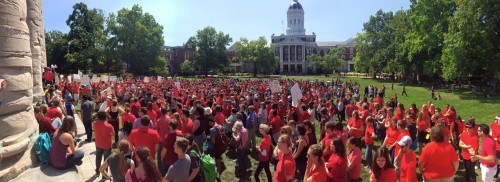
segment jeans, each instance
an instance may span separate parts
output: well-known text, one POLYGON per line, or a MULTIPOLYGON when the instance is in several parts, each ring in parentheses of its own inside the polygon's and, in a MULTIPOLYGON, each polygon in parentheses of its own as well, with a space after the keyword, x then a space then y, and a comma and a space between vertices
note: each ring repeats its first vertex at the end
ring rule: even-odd
POLYGON ((158 169, 161 175, 164 176, 166 173, 168 169, 165 169, 165 167, 162 160, 161 159, 161 152, 163 148, 162 142, 160 142, 159 145, 160 146, 158 151, 157 152, 156 158, 157 162, 158 169))
POLYGON ((296 169, 295 178, 299 180, 300 181, 302 181, 305 174, 307 163, 308 162, 296 162, 296 169))
POLYGON ((66 169, 70 168, 74 166, 78 163, 81 163, 84 156, 84 152, 82 150, 78 150, 74 153, 76 154, 72 154, 68 156, 67 155, 67 160, 65 166, 62 168, 60 169, 66 169))
POLYGON ((86 136, 87 134, 87 139, 88 141, 92 141, 92 121, 90 120, 85 121, 84 119, 83 123, 85 128, 86 136))
POLYGON ((99 173, 99 169, 101 165, 101 161, 104 156, 104 160, 106 160, 111 153, 111 149, 102 149, 98 147, 96 147, 96 172, 99 173))
POLYGON ((255 134, 256 130, 254 129, 247 129, 248 136, 248 140, 247 144, 248 142, 247 146, 249 146, 251 148, 255 148, 256 146, 256 134, 255 136, 256 132, 255 134))
POLYGON ((373 144, 369 144, 371 145, 366 145, 365 155, 366 165, 371 167, 372 166, 372 162, 373 154, 372 155, 373 148, 373 144))
POLYGON ((266 173, 267 179, 268 182, 272 182, 273 179, 271 173, 269 166, 269 160, 267 161, 259 161, 258 165, 254 174, 254 178, 256 182, 260 182, 259 176, 262 170, 264 169, 265 173, 266 173))
POLYGON ((194 141, 198 146, 200 151, 204 151, 204 145, 203 145, 205 137, 206 137, 204 132, 202 135, 194 135, 194 141))
POLYGON ((246 149, 238 148, 237 151, 237 158, 235 168, 236 166, 235 173, 241 175, 245 175, 246 171, 246 149))
POLYGON ((118 143, 118 139, 119 125, 119 121, 117 120, 115 121, 111 120, 107 122, 112 125, 114 129, 114 143, 118 143))
POLYGON ((465 170, 465 181, 468 182, 475 182, 476 180, 475 167, 475 163, 477 162, 473 162, 470 160, 464 160, 463 162, 465 170))
POLYGON ((394 165, 395 155, 394 157, 395 151, 395 147, 393 147, 390 151, 389 149, 390 160, 391 158, 391 163, 393 163, 394 165))

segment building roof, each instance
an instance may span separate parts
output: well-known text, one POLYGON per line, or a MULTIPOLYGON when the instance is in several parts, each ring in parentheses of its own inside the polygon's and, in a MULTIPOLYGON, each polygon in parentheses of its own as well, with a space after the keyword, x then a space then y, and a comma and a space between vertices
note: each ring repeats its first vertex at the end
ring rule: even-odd
POLYGON ((290 5, 288 9, 290 10, 294 9, 303 10, 302 6, 301 5, 298 1, 299 0, 293 0, 293 1, 290 5))
POLYGON ((350 47, 354 46, 354 39, 352 38, 350 38, 345 41, 318 41, 316 42, 318 47, 334 47, 338 46, 345 47, 350 47))

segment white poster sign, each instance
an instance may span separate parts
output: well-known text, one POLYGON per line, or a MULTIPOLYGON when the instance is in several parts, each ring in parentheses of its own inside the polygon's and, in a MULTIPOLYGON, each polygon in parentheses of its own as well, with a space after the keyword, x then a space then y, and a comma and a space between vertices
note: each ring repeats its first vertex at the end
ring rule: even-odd
POLYGON ((281 92, 282 89, 280 85, 279 81, 275 80, 269 82, 269 87, 272 93, 275 94, 273 93, 277 93, 281 92))
POLYGON ((90 77, 87 75, 83 75, 81 79, 81 84, 84 85, 90 85, 90 77))
POLYGON ((117 78, 117 76, 109 76, 109 82, 116 82, 117 78))
POLYGON ((75 74, 73 76, 73 80, 76 82, 80 82, 81 81, 80 76, 81 75, 75 74))
POLYGON ((299 102, 299 100, 303 97, 302 92, 297 82, 291 89, 292 101, 292 106, 294 106, 294 107, 298 106, 299 102))
POLYGON ((101 75, 101 81, 106 82, 106 84, 109 80, 108 76, 106 75, 101 75))
POLYGON ((144 77, 144 81, 145 83, 149 83, 150 81, 149 77, 144 77))

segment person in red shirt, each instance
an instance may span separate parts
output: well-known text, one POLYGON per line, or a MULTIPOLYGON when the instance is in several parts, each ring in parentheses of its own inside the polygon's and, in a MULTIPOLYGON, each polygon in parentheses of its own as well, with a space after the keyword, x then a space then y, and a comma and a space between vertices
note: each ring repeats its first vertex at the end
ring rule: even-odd
POLYGON ((159 144, 161 140, 157 131, 149 128, 150 120, 149 116, 145 115, 140 117, 140 121, 141 125, 139 128, 132 130, 128 138, 133 147, 132 147, 135 152, 139 147, 144 146, 148 148, 151 156, 155 156, 155 152, 159 150, 159 144))
POLYGON ((75 101, 75 104, 77 104, 80 98, 79 95, 80 97, 80 85, 79 83, 75 83, 72 88, 73 93, 75 101))
POLYGON ((348 161, 347 172, 348 173, 349 181, 354 182, 360 182, 361 180, 361 173, 362 153, 360 148, 360 144, 361 145, 359 140, 353 137, 352 137, 347 141, 349 150, 350 148, 350 152, 347 157, 348 161))
POLYGON ((53 106, 49 108, 45 116, 51 119, 52 120, 56 118, 63 119, 63 117, 62 113, 58 108, 60 104, 60 100, 58 98, 54 98, 52 102, 53 102, 53 106))
POLYGON ((163 176, 167 171, 165 170, 169 169, 170 166, 177 161, 178 157, 179 156, 175 155, 174 149, 174 145, 176 140, 176 137, 181 137, 183 136, 181 131, 177 130, 178 124, 178 120, 172 118, 169 122, 170 131, 161 142, 163 149, 162 147, 161 156, 161 161, 158 161, 158 165, 162 165, 164 166, 158 168, 163 176))
POLYGON ((462 150, 462 154, 463 162, 465 170, 465 180, 468 182, 472 182, 476 181, 476 176, 475 169, 476 161, 471 161, 471 156, 476 155, 479 148, 479 139, 476 133, 474 132, 475 122, 472 118, 467 121, 466 128, 466 132, 463 132, 460 136, 459 146, 462 150))
MULTIPOLYGON (((392 119, 386 119, 386 120, 390 121, 385 123, 386 131, 386 136, 382 145, 382 146, 386 147, 390 147, 394 145, 395 141, 396 142, 399 135, 399 133, 396 126, 396 119, 394 118, 390 118, 392 119)), ((394 161, 394 152, 395 148, 391 148, 389 153, 391 158, 391 161, 394 161)))
POLYGON ((132 124, 133 126, 133 124, 136 119, 136 117, 132 114, 130 112, 130 107, 128 103, 126 103, 125 106, 124 111, 124 115, 123 113, 121 120, 122 118, 122 126, 125 126, 125 123, 128 122, 132 124))
POLYGON ((427 115, 427 111, 424 106, 422 110, 419 113, 417 119, 417 127, 418 131, 417 135, 418 141, 418 145, 419 151, 422 151, 423 146, 429 142, 430 140, 427 138, 428 132, 430 129, 430 119, 428 113, 427 115))
POLYGON ((290 136, 286 135, 281 135, 278 140, 277 142, 277 146, 274 150, 273 154, 278 160, 278 162, 276 166, 276 170, 274 176, 274 181, 277 182, 287 182, 293 179, 295 174, 296 169, 296 165, 292 154, 289 148, 290 148, 291 144, 290 136))
POLYGON ((455 151, 454 147, 448 142, 445 139, 444 129, 441 127, 435 126, 431 128, 430 138, 432 142, 428 143, 422 151, 419 159, 418 166, 421 174, 422 174, 425 181, 436 180, 449 181, 453 181, 454 175, 458 169, 458 156, 455 151))
POLYGON ((181 120, 182 124, 182 133, 188 133, 193 134, 193 121, 191 120, 189 111, 186 109, 182 109, 180 115, 181 120))
POLYGON ((345 112, 349 119, 350 117, 351 119, 353 112, 354 111, 358 110, 358 107, 356 106, 354 101, 351 101, 351 104, 347 105, 345 108, 345 112))
POLYGON ((330 122, 326 122, 324 128, 325 133, 326 133, 324 137, 321 141, 322 145, 323 146, 325 147, 323 153, 323 157, 324 161, 330 160, 329 159, 333 152, 329 146, 331 142, 336 136, 334 132, 336 124, 332 121, 328 121, 330 122))
POLYGON ((496 147, 496 154, 497 158, 500 158, 500 115, 497 115, 495 118, 494 123, 493 121, 490 125, 491 135, 496 142, 497 142, 496 147))
POLYGON ((148 102, 147 105, 147 109, 146 116, 147 114, 150 118, 152 122, 154 128, 156 128, 157 122, 157 114, 155 110, 153 108, 153 104, 152 102, 148 102))
MULTIPOLYGON (((386 147, 382 147, 378 149, 376 157, 376 163, 373 164, 371 168, 370 177, 370 181, 373 182, 395 182, 397 178, 396 176, 396 172, 395 168, 391 162, 389 156, 389 151, 386 147)), ((402 181, 400 182, 404 182, 406 181, 402 181)))
MULTIPOLYGON (((396 144, 405 136, 410 136, 409 130, 408 132, 406 125, 407 126, 406 122, 403 120, 398 120, 397 124, 398 134, 399 132, 398 137, 393 145, 388 148, 390 149, 395 148, 394 152, 394 156, 398 156, 398 155, 400 151, 400 145, 396 144)), ((396 167, 400 167, 397 165, 396 163, 396 167)))
POLYGON ((326 170, 325 165, 322 158, 323 151, 319 145, 318 144, 314 144, 309 147, 309 149, 307 152, 307 159, 308 157, 307 164, 305 174, 303 180, 303 181, 308 182, 323 182, 327 181, 327 174, 326 170))
POLYGON ((397 120, 403 120, 405 118, 404 113, 405 112, 404 105, 402 103, 398 103, 397 105, 396 112, 395 116, 397 120))
POLYGON ((277 141, 280 135, 280 131, 282 126, 284 126, 284 124, 281 120, 281 119, 277 114, 277 110, 273 110, 273 117, 270 123, 271 128, 272 138, 276 141, 277 141))
POLYGON ((366 147, 365 154, 366 166, 372 166, 372 160, 373 154, 372 154, 374 139, 376 137, 373 125, 374 119, 370 116, 369 115, 366 119, 366 127, 367 125, 365 132, 364 140, 366 147))
POLYGON ((43 110, 45 110, 46 111, 48 107, 46 104, 41 105, 43 106, 35 106, 34 109, 35 118, 37 121, 39 125, 39 133, 42 133, 47 132, 51 137, 53 134, 56 130, 53 126, 50 118, 46 117, 42 111, 43 110), (41 107, 45 107, 45 109, 41 109, 41 107))
POLYGON ((51 69, 50 68, 46 68, 46 70, 43 75, 44 77, 45 85, 48 84, 53 84, 54 80, 54 75, 51 69))
POLYGON ((409 136, 405 136, 402 138, 397 143, 397 145, 399 145, 401 149, 397 157, 396 158, 396 163, 400 164, 399 170, 400 170, 399 174, 401 182, 417 182, 416 167, 416 156, 415 152, 411 149, 412 143, 413 142, 411 137, 409 136))
POLYGON ((216 123, 222 126, 223 126, 225 119, 224 114, 222 112, 223 110, 221 106, 217 105, 215 108, 216 113, 215 115, 215 119, 216 123))
POLYGON ((341 138, 335 138, 327 145, 326 146, 333 152, 330 156, 326 165, 327 170, 328 168, 328 173, 327 175, 328 181, 343 182, 347 182, 347 168, 348 162, 346 154, 346 149, 344 143, 341 138))
POLYGON ((97 120, 93 122, 93 126, 95 135, 96 155, 96 173, 100 175, 99 169, 101 165, 101 161, 104 156, 104 161, 106 161, 107 157, 111 154, 112 142, 112 138, 115 132, 112 125, 106 122, 106 120, 107 116, 105 112, 98 112, 97 115, 97 120))
POLYGON ((355 110, 357 111, 354 111, 351 118, 349 119, 347 127, 349 132, 350 132, 351 136, 361 141, 361 138, 363 135, 364 128, 363 123, 360 117, 359 111, 355 110))
POLYGON ((170 131, 169 121, 171 120, 170 116, 167 115, 168 111, 166 108, 161 108, 161 113, 162 113, 159 119, 158 118, 157 125, 156 130, 157 130, 161 139, 165 138, 165 137, 170 131))
POLYGON ((265 171, 268 182, 272 182, 272 177, 271 172, 269 167, 271 152, 271 136, 267 133, 269 133, 270 128, 268 125, 264 124, 260 124, 259 129, 260 134, 263 136, 260 146, 257 147, 257 151, 259 152, 259 163, 256 169, 254 174, 254 178, 256 182, 260 182, 259 176, 262 170, 264 170, 265 171))
POLYGON ((478 127, 478 136, 483 138, 482 139, 481 152, 478 156, 478 154, 472 156, 471 159, 474 161, 479 160, 481 164, 480 166, 482 175, 482 181, 494 181, 494 177, 498 169, 497 168, 497 161, 495 149, 495 145, 497 145, 492 136, 489 135, 490 131, 489 127, 485 124, 480 124, 478 127))

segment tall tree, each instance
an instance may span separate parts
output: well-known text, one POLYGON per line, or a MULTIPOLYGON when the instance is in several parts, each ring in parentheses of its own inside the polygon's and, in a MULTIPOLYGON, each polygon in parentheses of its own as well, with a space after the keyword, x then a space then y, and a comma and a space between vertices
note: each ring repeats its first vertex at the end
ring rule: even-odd
POLYGON ((67 19, 66 23, 70 28, 70 30, 67 37, 69 45, 68 49, 69 53, 65 55, 68 62, 72 63, 76 66, 67 71, 74 71, 77 69, 88 69, 97 70, 103 67, 104 45, 106 38, 104 34, 104 16, 102 10, 94 9, 89 9, 85 3, 80 2, 74 5, 72 14, 67 19))
POLYGON ((67 34, 64 33, 60 31, 55 30, 53 31, 45 32, 45 40, 47 60, 47 65, 51 65, 54 64, 58 66, 58 72, 65 73, 71 73, 68 71, 74 68, 78 68, 78 66, 66 61, 65 55, 68 54, 68 47, 67 34))
POLYGON ((343 47, 339 47, 337 48, 331 48, 325 56, 320 56, 316 54, 312 54, 307 56, 307 60, 311 63, 309 66, 315 66, 321 69, 324 73, 333 72, 345 64, 345 60, 341 58, 341 54, 345 53, 345 48, 343 47))
POLYGON ((448 26, 450 17, 454 14, 456 7, 454 0, 411 0, 410 10, 411 12, 410 19, 412 28, 406 39, 405 43, 408 49, 408 58, 410 62, 416 66, 415 73, 416 71, 418 80, 418 75, 424 74, 428 76, 433 76, 440 73, 442 65, 441 62, 441 55, 444 44, 444 33, 448 32, 448 26))
MULTIPOLYGON (((405 79, 408 75, 413 72, 414 68, 412 64, 409 63, 408 56, 408 50, 406 46, 405 47, 406 36, 411 29, 411 24, 409 18, 409 10, 398 10, 394 15, 393 19, 389 22, 388 26, 392 31, 390 44, 388 50, 394 52, 392 56, 388 59, 387 66, 384 70, 387 73, 395 74, 396 73, 402 74, 405 79)), ((394 75, 391 76, 394 78, 394 75)))
POLYGON ((143 13, 142 8, 138 5, 134 5, 131 10, 124 8, 118 11, 117 15, 111 13, 107 20, 107 27, 106 32, 109 38, 106 43, 106 52, 115 53, 107 58, 109 61, 119 65, 126 64, 128 72, 143 74, 167 74, 166 64, 166 60, 160 56, 164 46, 163 27, 155 21, 154 17, 148 13, 143 13))
POLYGON ((394 46, 391 46, 391 42, 393 39, 393 29, 389 25, 393 18, 393 12, 384 12, 380 9, 375 15, 370 17, 369 21, 363 25, 363 29, 365 32, 356 36, 355 41, 355 47, 357 51, 356 66, 358 70, 368 69, 374 76, 383 72, 384 68, 386 68, 388 60, 394 59, 395 55, 394 46), (366 66, 360 66, 364 64, 366 66))
POLYGON ((201 30, 198 30, 196 36, 190 37, 187 43, 189 45, 196 48, 195 59, 195 65, 197 65, 199 70, 203 72, 207 76, 209 71, 213 71, 225 67, 230 63, 225 53, 227 47, 232 40, 229 34, 225 34, 221 31, 217 32, 215 28, 208 26, 201 30))
POLYGON ((274 54, 275 47, 272 45, 268 45, 267 40, 263 36, 258 38, 260 39, 249 41, 245 38, 240 38, 240 40, 235 43, 236 48, 235 55, 235 59, 239 61, 245 62, 249 62, 254 64, 253 74, 255 78, 258 73, 263 73, 268 74, 272 73, 277 70, 277 60, 274 54))
POLYGON ((500 59, 499 55, 499 46, 495 50, 495 45, 498 46, 498 42, 500 27, 499 22, 500 2, 494 1, 457 0, 457 10, 454 16, 450 18, 449 31, 445 36, 443 53, 441 60, 445 66, 443 66, 443 78, 446 80, 467 80, 470 75, 480 76, 483 78, 487 78, 498 73, 500 59), (491 18, 492 14, 494 17, 496 13, 496 26, 495 23, 495 18, 491 18), (496 33, 494 27, 496 27, 496 33))

